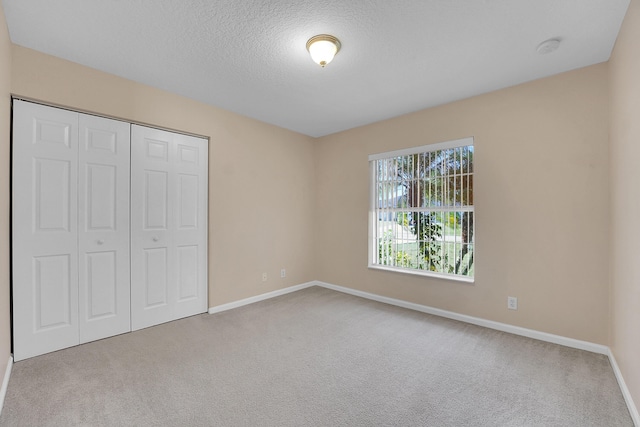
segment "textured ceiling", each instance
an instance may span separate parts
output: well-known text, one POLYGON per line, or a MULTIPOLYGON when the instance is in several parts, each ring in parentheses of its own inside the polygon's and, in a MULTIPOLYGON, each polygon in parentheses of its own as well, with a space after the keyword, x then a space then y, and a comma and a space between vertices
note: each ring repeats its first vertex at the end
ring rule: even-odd
POLYGON ((251 0, 2 0, 12 42, 17 44, 185 96, 311 136, 320 136, 604 61, 609 57, 630 0, 251 0), (343 47, 332 63, 323 69, 312 62, 305 48, 307 39, 323 32, 339 37, 343 47), (560 48, 551 54, 539 55, 535 50, 542 40, 561 38, 560 48))

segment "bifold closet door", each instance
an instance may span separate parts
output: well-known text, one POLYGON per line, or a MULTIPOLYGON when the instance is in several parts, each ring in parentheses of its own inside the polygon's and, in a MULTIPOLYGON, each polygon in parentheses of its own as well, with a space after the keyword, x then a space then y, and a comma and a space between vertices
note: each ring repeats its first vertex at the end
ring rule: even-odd
POLYGON ((130 124, 104 118, 79 114, 78 227, 79 269, 79 326, 81 343, 96 340, 130 331, 130 262, 129 245, 130 241, 129 224, 130 206, 129 202, 130 150, 130 124))
POLYGON ((12 264, 14 361, 20 360, 86 342, 130 331, 129 184, 130 124, 27 102, 15 100, 13 104, 12 235, 12 264))
POLYGON ((207 311, 207 230, 208 140, 140 126, 132 125, 131 176, 131 314, 132 330, 135 330, 207 311))
POLYGON ((78 150, 78 114, 71 112, 14 100, 13 113, 12 232, 14 361, 79 344, 78 311, 78 267, 77 194, 78 150))

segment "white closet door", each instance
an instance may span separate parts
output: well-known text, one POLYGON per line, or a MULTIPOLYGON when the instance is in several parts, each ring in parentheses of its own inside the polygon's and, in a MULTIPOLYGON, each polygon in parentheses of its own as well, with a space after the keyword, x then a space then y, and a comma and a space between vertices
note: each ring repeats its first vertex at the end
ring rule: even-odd
POLYGON ((79 119, 78 221, 79 273, 79 326, 81 343, 96 340, 130 331, 130 270, 129 247, 129 196, 130 124, 104 118, 80 114, 79 119))
POLYGON ((207 193, 208 147, 207 140, 144 127, 132 124, 131 193, 131 240, 132 281, 131 285, 132 329, 135 330, 207 311, 207 193))
POLYGON ((12 219, 13 223, 13 293, 14 357, 15 361, 79 344, 78 324, 77 229, 77 206, 78 114, 71 112, 14 100, 13 141, 12 219))

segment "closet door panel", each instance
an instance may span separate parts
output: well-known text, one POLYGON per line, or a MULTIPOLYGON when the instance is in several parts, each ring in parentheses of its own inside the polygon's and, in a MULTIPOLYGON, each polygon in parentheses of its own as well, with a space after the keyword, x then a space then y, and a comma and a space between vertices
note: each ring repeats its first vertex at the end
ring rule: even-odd
POLYGON ((167 253, 168 251, 166 247, 158 247, 144 249, 144 302, 143 307, 145 310, 163 307, 166 308, 168 305, 168 258, 167 253))
POLYGON ((131 277, 132 331, 168 321, 173 319, 169 288, 173 281, 174 269, 170 261, 173 257, 173 242, 171 226, 174 220, 172 207, 174 195, 170 188, 171 182, 171 165, 169 155, 170 147, 173 143, 173 134, 132 124, 131 175, 131 225, 132 229, 131 250, 132 273, 131 277))
POLYGON ((77 181, 78 137, 78 113, 15 100, 13 107, 12 237, 14 354, 15 361, 79 344, 78 321, 77 181))
POLYGON ((79 186, 78 190, 79 234, 78 238, 79 256, 79 318, 80 342, 92 341, 130 331, 130 292, 129 225, 130 123, 81 114, 79 118, 79 186))
MULTIPOLYGON (((85 277, 81 279, 82 285, 86 293, 85 298, 83 302, 85 315, 82 320, 90 324, 84 326, 92 326, 92 322, 113 318, 118 315, 121 309, 118 305, 118 297, 120 293, 118 287, 118 266, 116 261, 117 255, 117 251, 104 251, 102 252, 92 252, 84 254, 85 258, 81 262, 86 271, 85 277)), ((86 337, 86 331, 84 342, 89 341, 86 337)))
POLYGON ((60 327, 70 326, 72 321, 71 310, 71 266, 69 254, 59 255, 37 256, 33 258, 33 268, 32 273, 34 288, 33 311, 35 315, 35 332, 41 332, 60 327))
POLYGON ((207 311, 206 243, 207 236, 207 140, 139 126, 132 125, 132 326, 134 330, 207 311))
POLYGON ((176 277, 175 296, 176 300, 175 317, 180 318, 207 310, 207 234, 208 168, 208 145, 206 140, 186 135, 176 135, 175 144, 175 166, 176 218, 175 241, 176 251, 175 255, 176 277))

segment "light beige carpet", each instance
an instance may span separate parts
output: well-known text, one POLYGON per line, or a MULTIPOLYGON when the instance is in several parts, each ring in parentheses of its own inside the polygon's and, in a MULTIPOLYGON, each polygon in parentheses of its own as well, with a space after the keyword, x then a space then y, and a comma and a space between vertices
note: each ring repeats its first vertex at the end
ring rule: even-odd
POLYGON ((0 423, 6 426, 578 426, 633 426, 607 357, 373 302, 322 288, 315 287, 215 315, 201 315, 15 363, 0 423))

